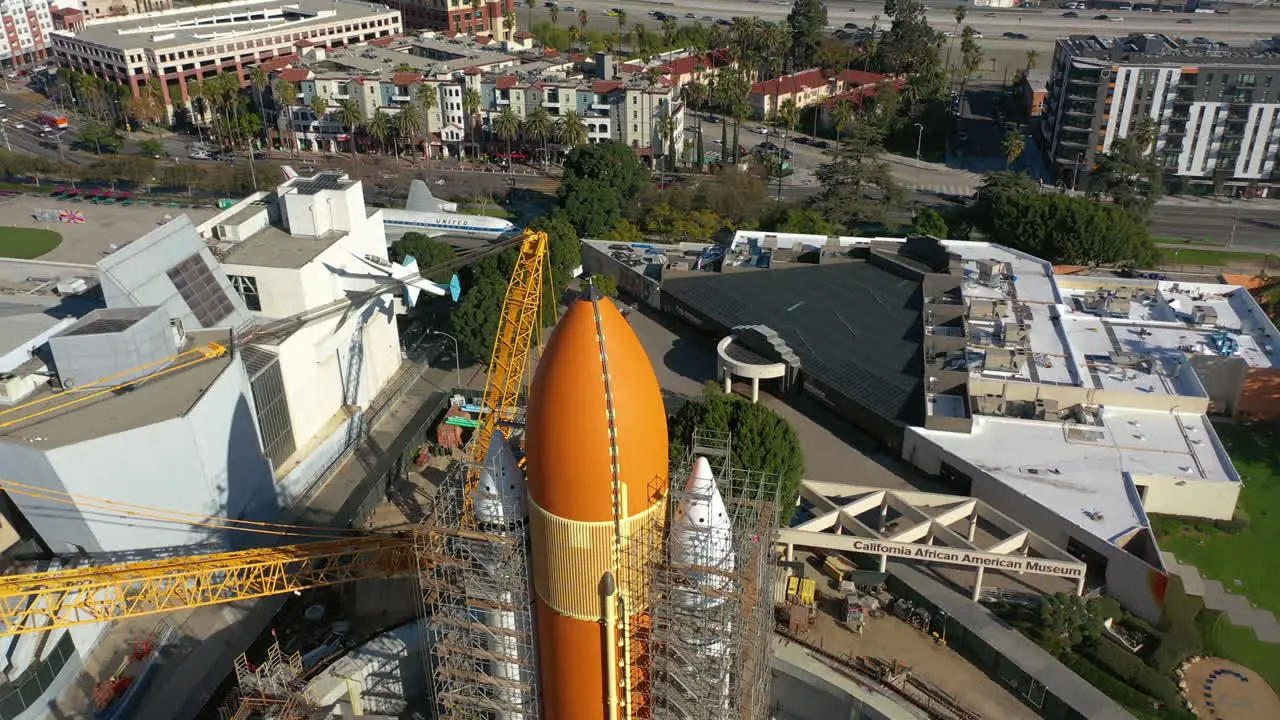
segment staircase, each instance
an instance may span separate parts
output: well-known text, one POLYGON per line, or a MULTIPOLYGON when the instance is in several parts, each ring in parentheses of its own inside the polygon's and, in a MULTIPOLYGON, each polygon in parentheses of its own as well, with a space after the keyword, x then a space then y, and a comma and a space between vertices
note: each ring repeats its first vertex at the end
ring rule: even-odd
POLYGON ((1258 639, 1264 642, 1280 644, 1280 623, 1271 612, 1254 607, 1245 596, 1228 592, 1219 581, 1203 578, 1195 567, 1180 563, 1172 553, 1161 551, 1161 557, 1168 571, 1181 579, 1186 593, 1202 598, 1207 609, 1222 611, 1234 625, 1253 628, 1258 639))

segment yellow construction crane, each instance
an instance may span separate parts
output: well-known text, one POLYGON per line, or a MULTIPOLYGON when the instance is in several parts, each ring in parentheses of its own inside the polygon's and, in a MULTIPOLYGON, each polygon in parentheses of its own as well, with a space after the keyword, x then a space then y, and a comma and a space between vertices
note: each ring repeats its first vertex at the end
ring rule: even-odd
MULTIPOLYGON (((241 551, 6 576, 0 576, 0 637, 251 599, 365 579, 411 574, 418 570, 410 536, 366 535, 241 551)), ((544 232, 525 231, 520 238, 520 250, 504 301, 491 359, 483 404, 486 409, 470 457, 479 466, 498 423, 514 419, 533 344, 539 341, 548 238, 544 232)), ((151 515, 179 523, 207 526, 210 520, 164 510, 94 498, 66 496, 20 483, 0 481, 0 489, 125 515, 151 515)), ((224 526, 240 530, 288 536, 308 536, 338 532, 332 528, 311 528, 272 523, 213 519, 224 526)), ((0 412, 0 422, 11 424, 85 400, 88 396, 7 419, 0 412)), ((222 345, 188 351, 203 355, 185 360, 189 364, 226 354, 222 345)), ((178 369, 178 362, 147 377, 178 369)))
POLYGON ((468 471, 464 494, 463 527, 474 527, 472 492, 477 483, 493 434, 499 423, 514 420, 529 364, 531 348, 541 342, 544 268, 548 260, 548 235, 540 231, 524 231, 515 266, 507 288, 492 350, 476 436, 469 445, 471 465, 468 471))

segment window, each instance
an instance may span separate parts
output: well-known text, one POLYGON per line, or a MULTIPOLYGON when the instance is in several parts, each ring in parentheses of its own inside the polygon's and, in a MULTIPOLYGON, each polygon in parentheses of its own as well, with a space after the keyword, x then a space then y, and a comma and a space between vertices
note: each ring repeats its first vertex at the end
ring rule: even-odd
POLYGON ((259 312, 262 310, 257 281, 256 277, 248 276, 228 275, 229 279, 234 289, 241 297, 244 301, 247 308, 252 311, 259 312))
POLYGON ((254 403, 264 453, 272 463, 274 468, 279 468, 294 452, 296 447, 287 398, 284 389, 278 356, 262 347, 247 345, 240 349, 241 358, 250 379, 250 388, 254 403))
POLYGON ((169 278, 192 313, 203 328, 208 328, 231 315, 234 309, 232 303, 198 252, 176 265, 167 272, 169 278))

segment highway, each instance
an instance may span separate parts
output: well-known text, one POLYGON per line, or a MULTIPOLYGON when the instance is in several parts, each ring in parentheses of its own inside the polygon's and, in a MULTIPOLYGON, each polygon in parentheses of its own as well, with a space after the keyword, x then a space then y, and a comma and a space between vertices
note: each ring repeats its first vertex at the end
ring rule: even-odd
MULTIPOLYGON (((1202 36, 1234 44, 1242 44, 1272 37, 1280 26, 1280 11, 1261 8, 1234 9, 1230 15, 1126 12, 1121 11, 1081 10, 1078 18, 1063 18, 1063 10, 1051 8, 1027 10, 990 9, 969 6, 966 22, 990 39, 1004 32, 1021 32, 1042 43, 1067 34, 1126 34, 1134 32, 1150 32, 1189 37, 1202 36), (1091 18, 1100 14, 1123 18, 1121 22, 1098 21, 1091 18), (1190 19, 1192 24, 1178 24, 1179 19, 1190 19)), ((684 16, 691 13, 698 18, 729 19, 735 16, 750 15, 771 22, 783 21, 789 11, 789 3, 779 0, 683 0, 679 2, 638 2, 631 0, 575 0, 561 2, 559 22, 562 28, 577 22, 577 10, 586 9, 590 14, 588 30, 616 31, 616 20, 605 15, 611 7, 626 10, 628 29, 640 21, 650 25, 659 24, 647 14, 655 10, 676 15, 682 23, 696 22, 684 16)), ((876 15, 884 27, 883 3, 856 0, 850 3, 828 4, 828 23, 834 30, 849 22, 868 27, 876 15)), ((953 3, 935 2, 927 16, 932 26, 943 31, 954 30, 953 3)), ((538 7, 533 10, 534 20, 549 19, 548 8, 538 7)), ((520 20, 524 20, 528 10, 520 9, 520 20)))

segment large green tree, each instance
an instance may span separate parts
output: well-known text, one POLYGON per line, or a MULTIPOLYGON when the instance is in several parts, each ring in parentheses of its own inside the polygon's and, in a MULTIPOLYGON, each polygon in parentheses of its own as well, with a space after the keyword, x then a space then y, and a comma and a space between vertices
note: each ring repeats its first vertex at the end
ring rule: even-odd
POLYGON ((889 30, 876 45, 876 63, 884 71, 895 74, 908 75, 931 71, 939 65, 943 35, 929 25, 926 15, 926 4, 920 0, 885 0, 884 12, 890 21, 889 30))
POLYGON ((752 403, 740 396, 724 394, 715 383, 709 383, 704 389, 702 397, 683 406, 669 421, 670 452, 673 459, 687 454, 695 430, 727 432, 732 436, 731 463, 735 469, 767 473, 775 476, 779 484, 779 522, 784 525, 789 523, 794 512, 799 487, 805 466, 803 454, 797 434, 786 420, 764 405, 752 403))
POLYGON ((1043 192, 1033 180, 1008 173, 993 173, 979 190, 977 203, 971 209, 970 218, 974 225, 984 231, 991 241, 1021 250, 1054 263, 1126 265, 1149 267, 1157 262, 1159 256, 1143 222, 1122 207, 1093 200, 1043 192))
POLYGON ((567 222, 583 237, 598 237, 621 217, 626 199, 618 192, 605 183, 582 177, 565 178, 560 187, 561 205, 554 213, 567 222))
POLYGON ((814 65, 818 51, 822 44, 828 18, 827 7, 819 0, 795 0, 786 20, 791 32, 791 56, 796 70, 806 69, 814 65))
POLYGON ((1106 195, 1116 204, 1139 216, 1146 216, 1163 193, 1163 168, 1154 151, 1154 145, 1158 135, 1158 126, 1147 117, 1130 129, 1125 137, 1113 140, 1109 151, 1098 159, 1098 169, 1091 177, 1090 191, 1096 196, 1106 195))
MULTIPOLYGON (((646 184, 648 172, 639 162, 633 150, 616 140, 575 147, 565 158, 563 180, 583 179, 606 187, 618 193, 623 200, 629 200, 646 184)), ((563 202, 566 192, 562 184, 560 195, 563 202)))
POLYGON ((415 257, 424 277, 439 283, 447 283, 455 270, 451 269, 440 270, 426 274, 427 269, 451 262, 456 259, 456 253, 452 246, 421 233, 409 232, 393 243, 390 249, 393 261, 399 262, 409 256, 415 257))

